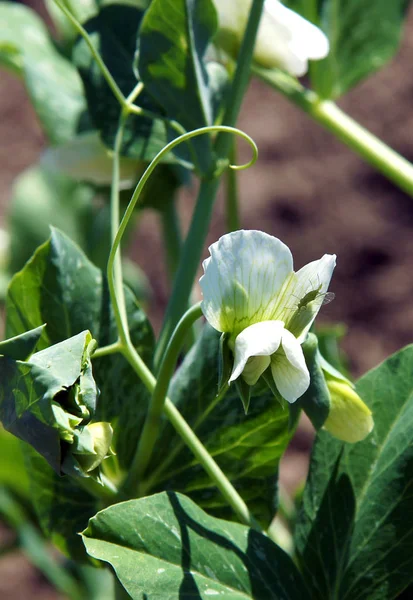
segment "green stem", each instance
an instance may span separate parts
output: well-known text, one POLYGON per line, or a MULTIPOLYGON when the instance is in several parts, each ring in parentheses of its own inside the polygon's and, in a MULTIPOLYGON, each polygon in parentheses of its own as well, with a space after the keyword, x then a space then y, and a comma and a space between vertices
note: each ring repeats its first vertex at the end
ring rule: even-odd
MULTIPOLYGON (((240 229, 241 227, 238 202, 238 193, 237 174, 232 169, 228 169, 226 173, 226 209, 227 231, 232 232, 240 229)), ((236 164, 236 142, 234 139, 231 150, 230 159, 232 164, 236 164)))
POLYGON ((110 355, 120 351, 122 346, 119 342, 115 342, 115 343, 105 346, 96 349, 93 353, 93 358, 99 358, 101 357, 110 355))
POLYGON ((175 194, 168 200, 167 204, 161 212, 160 216, 162 224, 163 238, 164 242, 167 268, 170 281, 172 282, 179 264, 182 244, 182 239, 178 214, 176 209, 175 194))
POLYGON ((190 426, 184 420, 177 409, 168 397, 165 401, 164 411, 170 422, 179 433, 181 437, 219 489, 224 497, 243 523, 257 530, 262 530, 249 511, 248 507, 212 457, 194 433, 190 426))
POLYGON ((118 232, 120 216, 119 184, 120 178, 120 154, 125 126, 128 116, 127 111, 122 111, 120 116, 118 128, 115 139, 113 155, 113 164, 111 194, 111 237, 112 245, 108 261, 108 284, 115 318, 120 339, 125 346, 130 338, 127 317, 123 281, 120 246, 119 242, 115 247, 115 242, 118 232))
MULTIPOLYGON (((164 320, 155 355, 155 368, 159 364, 168 342, 170 336, 189 303, 189 299, 209 228, 214 203, 219 184, 219 177, 202 180, 189 232, 183 247, 180 264, 174 284, 172 295, 165 314, 164 320)), ((251 64, 255 42, 264 3, 264 0, 253 0, 247 26, 241 48, 232 86, 227 102, 227 107, 223 122, 226 126, 233 126, 236 122, 244 95, 249 81, 251 64)), ((215 151, 218 159, 226 160, 229 154, 231 143, 231 137, 222 132, 217 138, 215 145, 215 151)))
POLYGON ((216 178, 211 180, 202 179, 197 201, 192 219, 192 223, 183 247, 180 262, 173 287, 172 296, 167 308, 162 329, 159 338, 155 354, 155 370, 157 370, 170 338, 188 303, 193 284, 194 277, 198 269, 212 213, 214 199, 219 186, 220 180, 216 178))
MULTIPOLYGON (((242 522, 259 530, 259 527, 250 513, 246 504, 228 479, 191 428, 168 397, 165 397, 164 412, 174 428, 208 474, 234 511, 242 522)), ((127 347, 123 348, 122 352, 139 377, 150 392, 153 393, 156 385, 156 379, 145 364, 130 342, 127 347)))
POLYGON ((333 134, 409 195, 413 197, 413 165, 400 155, 342 111, 334 102, 321 100, 316 93, 305 88, 287 76, 277 71, 254 67, 253 72, 271 86, 282 93, 307 113, 317 122, 333 134))
POLYGON ((91 478, 79 477, 73 478, 73 481, 78 485, 90 493, 94 497, 107 503, 107 502, 112 503, 115 499, 118 493, 116 486, 106 477, 101 472, 101 477, 103 485, 91 478))
MULTIPOLYGON (((226 111, 223 121, 224 125, 233 126, 236 124, 243 99, 249 83, 253 55, 257 33, 265 0, 253 0, 251 7, 248 21, 238 56, 237 65, 235 72, 231 90, 228 98, 226 111)), ((222 133, 217 139, 215 149, 218 157, 228 157, 231 146, 231 137, 222 133)))
POLYGON ((61 0, 54 0, 55 4, 59 7, 70 21, 76 30, 84 39, 90 50, 92 55, 113 93, 121 106, 125 106, 125 98, 119 87, 107 68, 101 57, 95 47, 88 33, 75 17, 68 9, 61 0))
POLYGON ((170 340, 160 367, 157 379, 152 396, 149 408, 136 453, 129 472, 130 480, 133 485, 139 487, 140 482, 150 461, 157 438, 160 426, 161 419, 164 409, 164 405, 170 381, 175 370, 178 359, 183 347, 187 335, 194 322, 202 316, 201 304, 199 303, 189 309, 181 319, 176 328, 170 340))

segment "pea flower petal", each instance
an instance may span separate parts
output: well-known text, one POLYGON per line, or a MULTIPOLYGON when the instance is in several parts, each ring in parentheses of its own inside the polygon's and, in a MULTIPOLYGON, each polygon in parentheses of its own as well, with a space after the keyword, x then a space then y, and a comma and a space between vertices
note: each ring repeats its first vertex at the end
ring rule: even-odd
POLYGON ((284 320, 286 324, 286 328, 299 337, 299 341, 303 342, 325 299, 330 282, 336 263, 336 255, 325 254, 321 259, 312 262, 306 265, 293 275, 290 280, 288 288, 285 292, 285 303, 283 309, 277 318, 284 320))
POLYGON ((252 357, 263 357, 267 360, 255 361, 256 367, 252 374, 250 370, 244 379, 251 385, 255 384, 258 379, 264 371, 270 364, 270 356, 278 350, 285 324, 281 321, 264 321, 249 326, 236 337, 234 351, 234 364, 232 373, 229 380, 230 383, 239 377, 244 370, 248 360, 252 357))
POLYGON ((292 333, 284 329, 282 336, 282 345, 279 351, 274 354, 271 358, 271 370, 273 378, 278 390, 285 400, 291 403, 295 402, 299 397, 303 395, 308 388, 310 383, 310 376, 305 361, 304 355, 300 344, 292 333))
POLYGON ((209 248, 211 256, 203 262, 204 274, 200 280, 204 298, 201 306, 205 317, 214 328, 229 335, 226 338, 229 349, 233 354, 233 366, 228 384, 241 377, 249 385, 254 385, 265 371, 270 367, 275 384, 281 395, 290 403, 296 400, 309 388, 310 378, 301 346, 314 319, 324 300, 335 264, 335 255, 326 255, 294 273, 291 253, 287 246, 278 239, 259 231, 237 231, 223 236, 209 248))
POLYGON ((199 281, 203 294, 202 310, 209 323, 219 331, 237 334, 250 325, 264 321, 272 320, 276 311, 281 290, 287 283, 293 271, 293 262, 291 253, 288 247, 278 239, 260 231, 246 231, 242 230, 225 235, 217 242, 211 245, 209 249, 211 256, 203 262, 204 274, 199 281))
MULTIPOLYGON (((254 54, 254 60, 265 67, 271 68, 278 67, 296 76, 302 76, 308 71, 308 59, 316 60, 325 58, 329 51, 329 43, 327 38, 321 30, 298 14, 286 7, 277 0, 266 0, 258 32, 254 54)), ((218 12, 220 25, 220 34, 218 38, 226 51, 231 55, 235 54, 241 41, 247 21, 252 0, 215 0, 215 5, 218 12)))

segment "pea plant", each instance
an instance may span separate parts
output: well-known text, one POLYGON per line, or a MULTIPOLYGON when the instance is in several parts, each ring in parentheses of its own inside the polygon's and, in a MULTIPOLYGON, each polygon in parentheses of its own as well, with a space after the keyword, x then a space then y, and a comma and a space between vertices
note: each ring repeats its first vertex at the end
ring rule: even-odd
POLYGON ((413 444, 413 345, 405 348, 353 383, 318 337, 313 325, 320 308, 334 297, 328 290, 336 259, 327 253, 294 272, 292 252, 282 241, 265 232, 242 230, 237 206, 236 171, 252 167, 259 151, 248 133, 236 128, 238 113, 252 75, 289 100, 406 192, 413 196, 413 166, 340 110, 334 101, 393 57, 397 51, 408 0, 287 1, 265 0, 45 0, 54 37, 36 12, 20 3, 0 2, 0 64, 21 79, 49 144, 38 163, 19 176, 8 215, 8 234, 1 232, 1 282, 5 313, 5 340, 0 343, 0 449, 0 515, 15 529, 20 546, 67 598, 176 598, 384 600, 398 597, 413 584, 413 444), (148 304, 148 282, 125 252, 137 219, 148 207, 158 211, 172 291, 157 340, 143 308, 148 304), (278 491, 278 466, 304 410, 317 431, 307 482, 294 507, 278 491), (202 303, 193 303, 191 294, 202 259, 218 187, 223 176, 228 179, 227 233, 210 246, 201 277, 202 303), (175 203, 180 188, 195 177, 199 180, 198 195, 187 236, 182 243, 175 203), (246 164, 237 163, 236 143, 248 143, 252 159, 246 164), (54 543, 66 559, 55 560, 47 543, 54 543))

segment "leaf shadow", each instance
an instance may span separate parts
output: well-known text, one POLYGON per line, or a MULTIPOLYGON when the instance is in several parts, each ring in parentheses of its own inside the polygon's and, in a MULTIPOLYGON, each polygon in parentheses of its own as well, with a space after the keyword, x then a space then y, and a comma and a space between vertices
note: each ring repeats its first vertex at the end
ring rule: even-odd
MULTIPOLYGON (((198 571, 198 565, 194 563, 191 549, 190 532, 194 532, 201 537, 224 549, 232 552, 238 558, 248 575, 243 583, 241 577, 237 582, 239 591, 257 600, 286 598, 290 598, 291 594, 304 600, 309 598, 303 582, 290 557, 267 537, 259 532, 252 529, 248 530, 245 552, 226 537, 205 527, 191 517, 184 509, 177 494, 173 492, 167 492, 168 498, 180 528, 182 549, 181 554, 181 563, 183 575, 179 593, 180 600, 203 598, 191 570, 198 571), (276 573, 286 573, 285 577, 291 581, 281 581, 276 573)), ((234 586, 230 573, 228 581, 220 580, 221 584, 234 586)))

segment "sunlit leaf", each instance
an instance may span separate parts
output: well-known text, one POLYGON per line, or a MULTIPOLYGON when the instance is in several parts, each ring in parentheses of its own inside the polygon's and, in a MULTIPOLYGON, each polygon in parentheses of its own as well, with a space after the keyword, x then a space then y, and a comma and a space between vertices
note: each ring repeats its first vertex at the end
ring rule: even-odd
POLYGON ((133 600, 141 600, 145 598, 198 598, 204 600, 217 596, 230 600, 252 599, 257 600, 307 600, 308 596, 300 575, 292 560, 267 537, 245 526, 217 519, 208 515, 189 499, 182 495, 173 493, 156 495, 115 505, 99 513, 92 519, 82 537, 89 554, 112 565, 119 579, 133 600))

